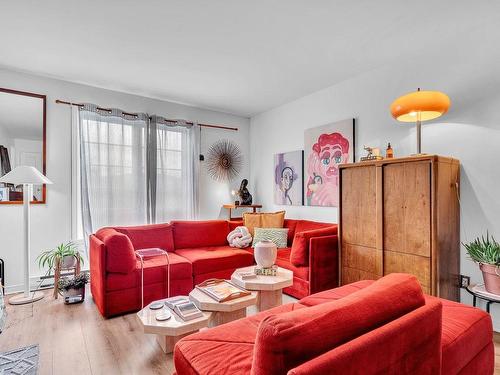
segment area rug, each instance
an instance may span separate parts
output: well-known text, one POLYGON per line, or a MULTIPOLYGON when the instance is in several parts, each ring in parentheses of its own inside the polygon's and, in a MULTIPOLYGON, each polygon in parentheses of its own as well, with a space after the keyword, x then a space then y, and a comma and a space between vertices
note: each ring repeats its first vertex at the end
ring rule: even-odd
POLYGON ((37 374, 39 351, 38 345, 31 345, 31 346, 20 348, 18 349, 0 353, 0 375, 33 375, 37 374))

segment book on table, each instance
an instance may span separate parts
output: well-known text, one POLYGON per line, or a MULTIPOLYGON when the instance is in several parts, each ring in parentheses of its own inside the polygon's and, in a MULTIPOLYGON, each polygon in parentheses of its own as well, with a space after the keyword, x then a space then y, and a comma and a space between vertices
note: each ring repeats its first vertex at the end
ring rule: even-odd
POLYGON ((218 302, 224 302, 242 297, 247 296, 251 294, 251 292, 237 286, 227 280, 221 279, 209 279, 197 285, 196 284, 196 288, 218 302))

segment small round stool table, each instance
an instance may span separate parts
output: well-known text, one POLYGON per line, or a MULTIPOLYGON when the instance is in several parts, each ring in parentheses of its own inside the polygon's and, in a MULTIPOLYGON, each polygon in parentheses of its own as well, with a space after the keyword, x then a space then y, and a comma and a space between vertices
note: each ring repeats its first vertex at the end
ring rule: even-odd
POLYGON ((466 289, 473 297, 473 306, 476 307, 477 298, 481 299, 486 301, 486 309, 487 313, 490 313, 490 305, 494 303, 500 303, 500 296, 492 293, 487 292, 483 284, 470 284, 466 289))

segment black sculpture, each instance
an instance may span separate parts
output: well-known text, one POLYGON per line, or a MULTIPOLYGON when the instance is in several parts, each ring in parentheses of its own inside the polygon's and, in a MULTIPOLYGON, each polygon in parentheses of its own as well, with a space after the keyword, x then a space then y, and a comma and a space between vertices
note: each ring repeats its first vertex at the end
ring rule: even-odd
POLYGON ((252 203, 252 196, 248 190, 247 187, 248 183, 248 179, 243 179, 241 183, 240 188, 238 191, 238 194, 240 198, 240 204, 243 205, 251 205, 252 203))

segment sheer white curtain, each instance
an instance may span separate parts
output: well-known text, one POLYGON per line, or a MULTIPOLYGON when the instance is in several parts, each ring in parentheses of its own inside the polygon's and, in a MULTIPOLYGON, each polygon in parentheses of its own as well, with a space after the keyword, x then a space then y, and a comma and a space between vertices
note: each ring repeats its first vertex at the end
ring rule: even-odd
POLYGON ((198 139, 199 133, 198 125, 187 126, 182 122, 174 124, 154 115, 152 119, 156 125, 156 171, 156 190, 154 206, 155 210, 155 222, 164 222, 179 219, 196 219, 198 215, 198 187, 199 143, 198 139))
POLYGON ((129 225, 142 224, 146 222, 146 128, 149 117, 145 114, 139 114, 135 116, 129 116, 118 110, 114 109, 110 111, 100 110, 94 105, 87 104, 79 110, 81 211, 85 238, 91 233, 104 226, 117 225, 129 225))
MULTIPOLYGON (((83 238, 87 244, 89 235, 104 226, 125 225, 138 225, 148 223, 165 222, 176 219, 196 219, 198 215, 199 126, 195 124, 191 126, 182 121, 172 123, 159 116, 152 116, 151 121, 146 113, 140 113, 135 116, 128 115, 117 109, 101 110, 95 105, 87 104, 73 111, 73 169, 79 172, 72 178, 77 189, 73 189, 74 212, 73 221, 77 227, 83 228, 83 238)), ((81 233, 78 228, 72 232, 81 233)))

